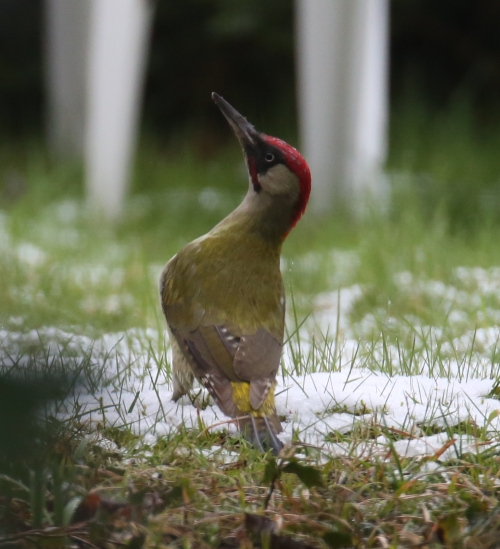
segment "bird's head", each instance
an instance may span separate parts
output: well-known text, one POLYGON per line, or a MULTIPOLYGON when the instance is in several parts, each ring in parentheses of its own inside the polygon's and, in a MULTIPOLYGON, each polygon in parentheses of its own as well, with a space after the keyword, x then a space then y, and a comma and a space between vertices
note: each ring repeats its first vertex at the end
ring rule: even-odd
POLYGON ((218 94, 213 93, 212 98, 222 112, 232 128, 242 147, 249 174, 250 188, 246 200, 242 205, 250 210, 260 211, 267 207, 277 215, 284 216, 282 220, 283 232, 283 239, 297 222, 305 211, 311 190, 311 177, 309 167, 301 155, 296 149, 280 139, 266 135, 257 131, 243 116, 218 94))

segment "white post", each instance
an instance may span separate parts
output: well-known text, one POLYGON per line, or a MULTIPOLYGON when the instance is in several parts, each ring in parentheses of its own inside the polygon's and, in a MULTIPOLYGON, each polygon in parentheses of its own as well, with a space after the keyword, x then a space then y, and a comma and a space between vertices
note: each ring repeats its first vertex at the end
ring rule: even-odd
POLYGON ((334 201, 349 202, 357 210, 365 194, 379 195, 383 192, 381 181, 381 169, 385 159, 387 143, 387 110, 388 0, 296 0, 297 16, 297 43, 299 118, 303 152, 310 165, 313 179, 312 205, 317 212, 330 211, 334 201))
POLYGON ((46 63, 47 135, 49 143, 53 151, 59 154, 83 158, 84 144, 85 97, 86 63, 89 15, 89 4, 87 0, 46 0, 45 7, 45 59, 46 63))
POLYGON ((91 4, 90 42, 88 64, 88 109, 86 133, 86 181, 90 206, 102 211, 110 218, 115 218, 120 214, 128 183, 135 143, 152 11, 152 4, 147 0, 89 0, 91 4))

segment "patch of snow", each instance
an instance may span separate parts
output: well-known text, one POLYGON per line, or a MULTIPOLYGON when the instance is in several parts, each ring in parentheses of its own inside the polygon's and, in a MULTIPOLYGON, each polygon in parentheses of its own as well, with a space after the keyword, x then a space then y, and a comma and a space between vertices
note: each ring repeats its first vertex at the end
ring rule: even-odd
POLYGON ((115 288, 121 287, 125 276, 125 271, 123 268, 115 267, 111 268, 102 264, 83 264, 81 265, 68 267, 66 270, 67 275, 72 279, 75 284, 88 288, 90 286, 95 286, 105 281, 115 288))
POLYGON ((34 267, 38 266, 45 262, 46 254, 37 246, 29 242, 20 243, 17 247, 17 256, 20 262, 24 263, 29 266, 34 267))
POLYGON ((469 453, 478 454, 478 445, 473 437, 464 435, 453 437, 454 444, 448 445, 451 439, 445 432, 432 435, 406 440, 399 440, 394 443, 394 447, 398 454, 408 457, 414 457, 431 456, 435 455, 446 446, 449 446, 440 455, 440 461, 445 461, 450 459, 457 458, 464 454, 469 453))
POLYGON ((12 316, 8 318, 8 323, 13 326, 22 326, 24 322, 24 318, 21 316, 12 316))
POLYGON ((134 305, 135 301, 132 294, 122 293, 120 294, 110 294, 104 299, 95 296, 87 295, 80 303, 81 309, 89 313, 95 313, 93 312, 103 311, 109 314, 114 314, 118 313, 124 309, 132 307, 134 305))
POLYGON ((483 350, 488 350, 493 351, 500 347, 500 328, 496 326, 494 327, 482 328, 472 331, 467 332, 459 338, 455 338, 451 344, 447 343, 443 344, 443 352, 451 352, 451 349, 460 352, 465 352, 471 348, 472 342, 476 348, 483 350))
POLYGON ((336 333, 337 330, 341 330, 344 335, 353 333, 350 327, 349 317, 355 304, 363 295, 363 288, 359 285, 354 285, 349 287, 339 289, 338 291, 318 294, 314 300, 314 320, 320 328, 323 333, 336 333), (339 320, 339 325, 337 328, 337 317, 339 320))
MULTIPOLYGON (((497 436, 500 429, 500 401, 487 397, 496 381, 489 377, 464 381, 423 375, 389 375, 351 364, 342 364, 338 372, 322 372, 279 378, 276 400, 277 413, 284 418, 284 431, 280 436, 284 442, 291 440, 294 433, 304 442, 325 448, 329 452, 340 454, 351 452, 353 447, 329 442, 331 435, 377 426, 395 431, 403 438, 393 444, 397 452, 408 457, 435 455, 448 441, 447 429, 462 422, 468 422, 497 436), (430 436, 423 436, 420 429, 431 425, 443 432, 430 436)), ((136 330, 106 335, 96 340, 48 326, 38 331, 20 332, 0 330, 0 364, 8 367, 10 360, 22 358, 26 346, 42 348, 44 363, 72 358, 74 367, 86 363, 92 374, 102 379, 97 387, 83 380, 74 395, 65 402, 66 413, 69 417, 78 406, 83 420, 117 426, 128 425, 136 433, 156 438, 181 428, 211 428, 215 430, 227 429, 233 434, 237 429, 220 411, 203 388, 199 390, 196 407, 186 398, 176 403, 171 401, 172 391, 165 365, 169 363, 170 356, 165 354, 163 335, 153 330, 136 330)), ((459 452, 478 451, 473 438, 461 436, 439 457, 443 461, 459 452)), ((389 447, 385 436, 356 445, 356 454, 387 453, 389 447)), ((228 463, 234 456, 224 456, 219 459, 228 463)))
MULTIPOLYGON (((347 432, 357 425, 374 423, 411 434, 421 425, 433 425, 444 428, 468 421, 485 426, 493 411, 500 410, 500 402, 486 397, 495 382, 490 379, 468 381, 461 383, 442 378, 435 379, 424 376, 388 376, 363 369, 344 369, 340 372, 330 373, 317 373, 295 378, 296 383, 289 386, 285 394, 279 395, 276 399, 278 413, 292 419, 286 424, 285 433, 288 439, 295 430, 302 440, 321 446, 326 434, 333 431, 347 432), (351 412, 351 417, 345 412, 351 412)), ((500 427, 495 417, 493 428, 500 427)))

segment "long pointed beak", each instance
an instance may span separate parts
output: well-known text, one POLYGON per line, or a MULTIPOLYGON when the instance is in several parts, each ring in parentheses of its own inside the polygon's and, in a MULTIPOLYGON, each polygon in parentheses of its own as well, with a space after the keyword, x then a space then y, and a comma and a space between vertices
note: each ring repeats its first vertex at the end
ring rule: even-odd
POLYGON ((243 148, 256 146, 259 134, 252 124, 235 109, 224 99, 213 91, 212 98, 227 120, 243 148))

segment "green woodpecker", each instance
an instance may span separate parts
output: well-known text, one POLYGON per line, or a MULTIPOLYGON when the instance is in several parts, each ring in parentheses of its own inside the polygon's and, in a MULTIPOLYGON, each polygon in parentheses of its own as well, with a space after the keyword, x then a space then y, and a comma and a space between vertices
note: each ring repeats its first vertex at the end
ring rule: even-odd
POLYGON ((173 401, 190 392, 195 377, 208 391, 224 414, 237 420, 238 426, 258 449, 278 453, 283 445, 276 435, 282 430, 275 408, 274 391, 284 338, 285 295, 280 269, 280 255, 283 242, 306 208, 311 188, 310 171, 305 161, 296 149, 279 139, 260 133, 222 97, 213 93, 212 98, 225 116, 242 147, 249 174, 249 189, 242 203, 208 233, 188 244, 166 264, 160 280, 160 291, 162 306, 168 325, 173 353, 173 401))

